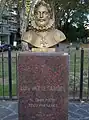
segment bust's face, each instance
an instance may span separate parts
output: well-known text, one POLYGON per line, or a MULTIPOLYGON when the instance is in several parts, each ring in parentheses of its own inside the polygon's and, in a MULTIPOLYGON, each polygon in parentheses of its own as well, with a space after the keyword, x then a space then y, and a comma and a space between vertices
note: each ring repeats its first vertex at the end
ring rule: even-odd
POLYGON ((38 7, 36 12, 35 15, 35 21, 36 25, 40 27, 45 27, 48 23, 49 25, 50 16, 50 12, 49 14, 48 10, 46 6, 42 6, 42 5, 38 7))

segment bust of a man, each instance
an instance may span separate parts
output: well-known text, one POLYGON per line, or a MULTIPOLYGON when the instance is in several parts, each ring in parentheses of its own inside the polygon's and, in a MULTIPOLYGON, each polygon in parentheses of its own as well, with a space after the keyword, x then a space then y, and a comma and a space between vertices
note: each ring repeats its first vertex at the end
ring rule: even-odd
POLYGON ((22 35, 22 40, 24 41, 23 44, 23 49, 27 50, 29 49, 28 45, 30 44, 32 47, 41 48, 48 48, 53 47, 60 42, 66 39, 65 35, 64 34, 64 33, 59 30, 55 29, 54 24, 53 14, 50 6, 48 6, 50 5, 44 2, 45 1, 40 1, 39 3, 38 1, 34 8, 34 13, 33 13, 34 18, 31 22, 31 25, 32 29, 26 32, 22 35))

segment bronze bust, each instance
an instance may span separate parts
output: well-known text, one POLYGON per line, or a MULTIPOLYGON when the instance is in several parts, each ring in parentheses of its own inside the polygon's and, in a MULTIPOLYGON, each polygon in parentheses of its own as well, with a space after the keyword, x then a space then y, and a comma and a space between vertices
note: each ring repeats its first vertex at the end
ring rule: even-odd
POLYGON ((66 39, 65 35, 64 34, 64 33, 59 30, 55 29, 54 24, 53 14, 50 6, 48 5, 50 4, 48 4, 42 0, 43 1, 37 2, 37 3, 34 8, 33 16, 33 20, 31 22, 32 29, 26 32, 22 35, 22 40, 24 41, 23 44, 23 49, 28 50, 29 48, 28 49, 28 44, 30 44, 34 47, 39 48, 49 48, 54 46, 60 42, 66 39))

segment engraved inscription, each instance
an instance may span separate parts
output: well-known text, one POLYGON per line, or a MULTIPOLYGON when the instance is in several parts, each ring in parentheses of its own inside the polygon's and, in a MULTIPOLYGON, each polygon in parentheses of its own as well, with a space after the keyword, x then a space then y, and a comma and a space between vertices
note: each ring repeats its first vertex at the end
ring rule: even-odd
POLYGON ((25 86, 21 87, 20 91, 52 91, 65 92, 65 90, 63 86, 58 86, 60 85, 56 86, 38 86, 30 87, 30 88, 27 86, 25 86))

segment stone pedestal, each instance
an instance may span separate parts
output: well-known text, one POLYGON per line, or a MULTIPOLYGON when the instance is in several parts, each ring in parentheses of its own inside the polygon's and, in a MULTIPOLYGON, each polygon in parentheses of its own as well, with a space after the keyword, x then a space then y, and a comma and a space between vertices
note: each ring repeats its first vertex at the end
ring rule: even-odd
POLYGON ((19 120, 68 120, 68 69, 69 71, 68 64, 68 55, 64 55, 59 53, 32 53, 29 52, 25 53, 20 53, 18 59, 18 90, 19 108, 19 120))

